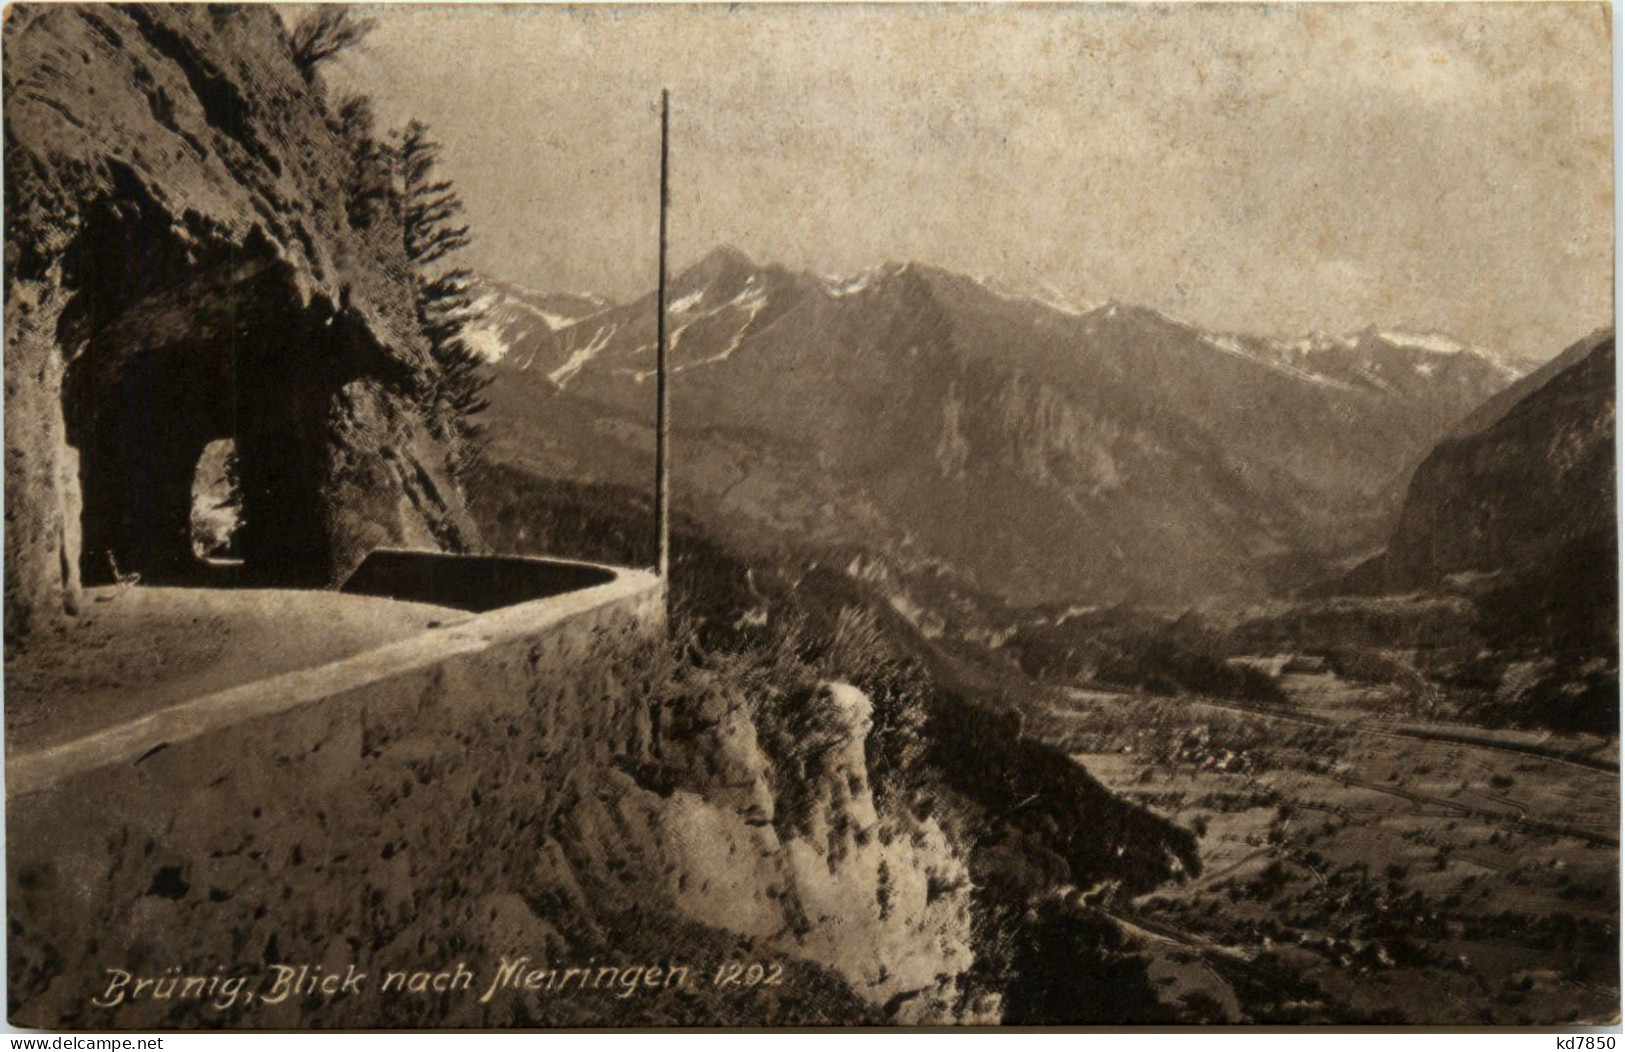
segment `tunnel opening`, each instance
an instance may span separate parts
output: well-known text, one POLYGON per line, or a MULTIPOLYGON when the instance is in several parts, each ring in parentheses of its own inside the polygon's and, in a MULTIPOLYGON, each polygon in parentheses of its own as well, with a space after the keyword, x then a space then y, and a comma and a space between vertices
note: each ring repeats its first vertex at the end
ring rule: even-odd
POLYGON ((290 302, 274 279, 227 282, 209 274, 182 273, 173 287, 143 298, 87 336, 66 370, 62 398, 68 442, 77 451, 80 500, 79 576, 88 587, 140 578, 143 583, 195 586, 323 587, 333 581, 329 481, 333 462, 332 417, 339 393, 354 376, 355 339, 331 312, 290 302))
MULTIPOLYGON (((256 226, 240 245, 207 246, 176 234, 142 183, 124 169, 115 169, 113 195, 88 207, 86 226, 63 257, 63 284, 74 291, 58 322, 57 341, 68 358, 61 389, 63 420, 77 469, 77 569, 87 587, 132 580, 156 584, 291 587, 334 587, 371 548, 393 534, 366 521, 388 521, 390 478, 355 464, 375 451, 342 430, 358 384, 374 392, 405 392, 414 381, 413 366, 379 342, 368 318, 350 308, 347 286, 333 299, 315 295, 285 254, 256 226)), ((373 430, 360 436, 387 452, 383 421, 368 420, 373 430)), ((375 404, 399 395, 376 393, 375 404)))
POLYGON ((236 439, 228 393, 231 387, 226 356, 206 353, 198 347, 179 344, 126 356, 90 352, 70 366, 65 387, 65 415, 70 443, 78 448, 82 505, 80 575, 87 585, 111 584, 138 576, 148 583, 202 583, 206 564, 196 556, 193 532, 194 491, 199 465, 210 445, 236 439))
POLYGON ((7 356, 31 356, 15 382, 8 370, 7 411, 24 406, 39 422, 8 448, 8 494, 18 491, 16 475, 37 498, 37 513, 20 517, 8 495, 7 636, 80 613, 82 589, 124 582, 229 584, 278 589, 337 588, 372 550, 387 545, 458 550, 479 542, 461 501, 444 441, 430 427, 423 408, 433 369, 412 305, 410 277, 382 247, 317 238, 297 219, 221 229, 187 212, 182 220, 131 166, 109 160, 98 196, 81 203, 81 221, 36 289, 24 339, 7 356), (211 509, 199 507, 199 463, 219 457, 219 442, 231 443, 240 511, 228 543, 204 529, 211 509), (214 570, 229 558, 241 560, 224 582, 214 570))
POLYGON ((321 587, 333 584, 328 482, 335 458, 328 428, 345 379, 302 347, 281 342, 284 333, 296 341, 308 330, 296 316, 266 323, 277 342, 250 343, 251 333, 231 333, 227 339, 184 339, 158 346, 93 348, 69 367, 63 391, 69 442, 78 449, 81 502, 80 574, 86 586, 116 583, 138 573, 144 583, 195 586, 321 587))
POLYGON ((207 444, 199 458, 193 477, 190 529, 194 557, 209 566, 242 565, 237 535, 243 524, 240 474, 234 439, 216 439, 207 444))

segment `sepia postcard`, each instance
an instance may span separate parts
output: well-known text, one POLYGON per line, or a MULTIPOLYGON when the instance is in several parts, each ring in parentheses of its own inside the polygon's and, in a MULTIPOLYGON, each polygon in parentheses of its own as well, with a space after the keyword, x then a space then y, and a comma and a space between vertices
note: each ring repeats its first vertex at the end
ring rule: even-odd
POLYGON ((4 683, 7 1020, 47 1031, 867 1027, 1587 1027, 1620 1022, 1620 803, 1612 8, 1565 3, 451 5, 11 4, 4 15, 4 683))

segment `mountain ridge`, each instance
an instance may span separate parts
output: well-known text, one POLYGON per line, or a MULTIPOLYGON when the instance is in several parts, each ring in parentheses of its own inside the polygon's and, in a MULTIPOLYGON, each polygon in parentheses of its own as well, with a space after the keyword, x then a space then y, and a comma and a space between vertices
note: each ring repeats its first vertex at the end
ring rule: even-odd
POLYGON ((1534 575, 1571 548, 1611 549, 1618 532, 1614 521, 1613 395, 1615 340, 1612 329, 1602 329, 1566 349, 1547 366, 1483 404, 1427 455, 1411 482, 1404 508, 1385 552, 1351 576, 1350 584, 1360 590, 1398 590, 1436 587, 1454 574, 1534 575))
MULTIPOLYGON (((1413 465, 1456 422, 1515 378, 1518 370, 1472 348, 1398 344, 1380 330, 1294 346, 1260 337, 1206 332, 1151 308, 1115 303, 1067 309, 925 263, 889 263, 841 280, 756 261, 724 246, 677 274, 668 285, 677 489, 734 534, 766 544, 788 540, 840 546, 866 542, 902 566, 942 560, 1017 601, 1069 598, 1182 602, 1216 592, 1264 593, 1382 537, 1397 506, 1380 500, 1384 483, 1413 465)), ((537 325, 496 362, 492 436, 498 453, 542 473, 591 481, 642 482, 651 442, 654 304, 652 293, 556 329, 537 325)))
MULTIPOLYGON (((1218 342, 1245 341, 1285 357, 1342 348, 1347 350, 1366 340, 1380 340, 1396 347, 1411 347, 1441 355, 1466 354, 1482 357, 1522 376, 1546 363, 1538 358, 1481 347, 1437 329, 1414 329, 1370 323, 1360 328, 1333 332, 1314 330, 1295 336, 1271 336, 1240 330, 1208 327, 1175 317, 1158 308, 1113 298, 1098 302, 1077 302, 1050 287, 1026 288, 993 275, 974 276, 918 260, 890 260, 847 274, 828 274, 790 268, 777 263, 759 263, 738 247, 724 243, 716 246, 676 273, 679 281, 720 270, 747 271, 771 269, 819 282, 831 297, 851 296, 882 280, 907 273, 924 274, 954 282, 969 282, 988 294, 1011 301, 1022 302, 1074 318, 1099 314, 1109 317, 1125 311, 1209 334, 1218 342)), ((491 298, 482 307, 500 306, 503 295, 514 295, 532 305, 547 299, 592 303, 595 309, 552 318, 554 331, 585 321, 608 309, 653 301, 651 292, 619 303, 594 292, 546 292, 504 279, 484 277, 491 298)), ((682 296, 671 296, 671 308, 681 305, 682 296)), ((501 321, 485 329, 499 335, 501 321)))

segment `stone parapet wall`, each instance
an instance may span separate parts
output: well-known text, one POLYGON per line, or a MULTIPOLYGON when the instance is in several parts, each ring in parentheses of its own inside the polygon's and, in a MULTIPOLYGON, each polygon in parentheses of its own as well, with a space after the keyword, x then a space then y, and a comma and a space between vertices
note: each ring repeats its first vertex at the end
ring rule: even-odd
POLYGON ((358 967, 379 983, 384 969, 495 966, 502 954, 548 946, 548 929, 519 895, 534 884, 547 826, 566 786, 590 771, 610 767, 639 732, 641 701, 616 676, 663 625, 663 586, 649 574, 624 571, 612 584, 499 611, 309 672, 292 673, 184 704, 47 754, 10 758, 8 765, 9 1017, 15 1025, 40 1027, 355 1026, 502 1024, 511 1004, 335 993, 267 1002, 280 965, 333 975, 358 967), (157 985, 134 995, 135 978, 215 977, 212 999, 157 985), (225 1005, 219 984, 235 975, 258 997, 225 1005), (134 978, 122 1000, 106 988, 126 971, 134 978))

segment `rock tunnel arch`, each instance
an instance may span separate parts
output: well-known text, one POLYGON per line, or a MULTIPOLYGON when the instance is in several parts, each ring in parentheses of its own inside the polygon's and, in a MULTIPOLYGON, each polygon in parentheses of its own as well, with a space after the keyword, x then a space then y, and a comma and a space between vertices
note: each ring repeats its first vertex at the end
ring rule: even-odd
POLYGON ((210 442, 236 438, 235 386, 230 353, 183 343, 122 355, 104 350, 90 352, 69 370, 63 405, 70 443, 78 449, 81 498, 80 578, 87 584, 109 583, 116 573, 138 573, 153 583, 179 583, 197 575, 191 535, 191 508, 196 465, 210 442))
POLYGON ((243 563, 233 582, 302 587, 333 585, 377 543, 396 540, 387 506, 370 515, 356 504, 401 498, 399 477, 368 478, 371 455, 411 459, 386 440, 411 427, 398 395, 414 383, 413 371, 382 347, 369 324, 344 301, 321 297, 256 227, 244 244, 211 253, 166 225, 156 230, 144 217, 159 212, 134 189, 95 204, 80 236, 64 255, 63 283, 74 290, 57 328, 67 361, 60 397, 68 447, 76 452, 79 507, 77 570, 84 585, 109 584, 120 574, 139 574, 146 583, 213 584, 193 549, 191 521, 195 473, 208 445, 228 439, 235 445, 244 524, 236 540, 243 563), (345 481, 374 481, 380 493, 370 495, 345 481))
POLYGON ((11 640, 81 611, 81 571, 91 583, 111 576, 109 552, 126 573, 184 558, 188 478, 205 443, 230 436, 240 453, 246 525, 239 538, 247 584, 337 585, 376 547, 466 549, 479 541, 449 470, 446 445, 417 410, 430 359, 416 312, 400 217, 393 209, 350 209, 357 155, 325 92, 297 69, 280 16, 266 8, 192 5, 37 5, 8 12, 7 39, 30 42, 7 50, 5 69, 5 636, 11 640))

